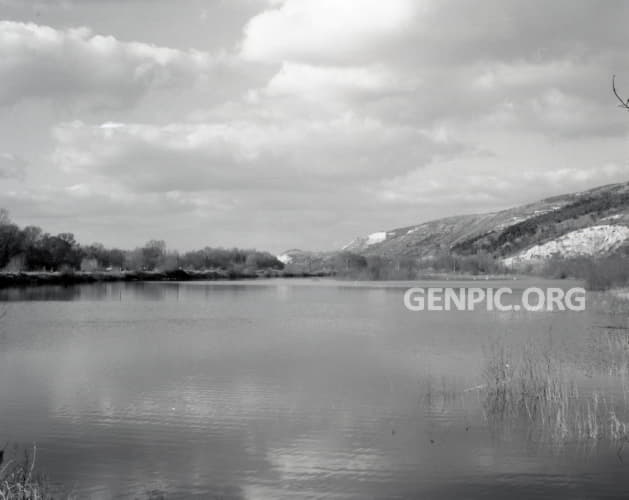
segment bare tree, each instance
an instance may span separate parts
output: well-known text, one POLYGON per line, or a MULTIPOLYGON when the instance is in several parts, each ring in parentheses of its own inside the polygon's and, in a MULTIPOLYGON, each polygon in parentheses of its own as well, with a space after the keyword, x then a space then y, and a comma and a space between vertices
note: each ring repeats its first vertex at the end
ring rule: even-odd
POLYGON ((621 97, 618 93, 615 86, 615 75, 613 75, 612 80, 612 89, 614 94, 621 104, 618 106, 628 110, 629 110, 629 99, 626 100, 621 97))

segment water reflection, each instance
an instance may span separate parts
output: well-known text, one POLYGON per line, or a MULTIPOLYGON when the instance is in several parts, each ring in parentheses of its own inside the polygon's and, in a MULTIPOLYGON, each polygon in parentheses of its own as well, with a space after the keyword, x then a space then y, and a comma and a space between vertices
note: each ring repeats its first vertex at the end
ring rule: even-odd
POLYGON ((87 498, 166 496, 170 498, 381 498, 526 496, 526 484, 541 496, 570 498, 596 490, 618 493, 628 486, 614 447, 597 444, 586 460, 574 453, 576 444, 566 439, 561 448, 520 426, 521 381, 513 385, 512 409, 519 409, 515 420, 491 404, 491 388, 483 376, 491 343, 500 340, 513 358, 523 344, 552 340, 552 353, 560 358, 567 379, 584 395, 603 380, 619 396, 624 389, 602 369, 623 359, 615 349, 606 354, 605 334, 595 335, 593 328, 601 316, 539 313, 534 316, 487 313, 416 314, 405 310, 402 301, 404 286, 267 282, 259 283, 114 283, 30 292, 27 288, 2 292, 7 312, 0 346, 0 441, 38 442, 40 466, 60 484, 72 485, 87 498), (502 435, 489 423, 492 413, 502 415, 502 435))
MULTIPOLYGON (((81 288, 76 286, 45 285, 34 287, 26 287, 4 288, 0 289, 0 301, 66 301, 81 299, 81 288)), ((93 291, 97 296, 102 298, 105 295, 103 287, 96 287, 93 291)))

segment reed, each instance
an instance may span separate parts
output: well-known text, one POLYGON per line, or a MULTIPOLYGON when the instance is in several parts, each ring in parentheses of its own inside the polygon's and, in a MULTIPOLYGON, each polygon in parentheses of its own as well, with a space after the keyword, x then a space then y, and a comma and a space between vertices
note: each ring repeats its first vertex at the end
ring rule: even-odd
POLYGON ((44 480, 40 477, 34 476, 34 471, 37 454, 37 449, 34 444, 32 453, 25 452, 22 460, 8 459, 0 466, 0 500, 48 500, 53 498, 44 480))
MULTIPOLYGON (((483 405, 485 416, 493 430, 510 431, 517 428, 525 429, 529 436, 537 441, 566 442, 582 442, 590 440, 606 440, 617 444, 620 450, 629 437, 629 410, 625 398, 619 401, 610 393, 599 391, 580 392, 574 381, 576 368, 555 355, 551 348, 530 342, 515 350, 497 342, 488 349, 485 368, 483 372, 485 395, 483 405)), ((625 352, 625 346, 621 341, 611 340, 606 345, 607 367, 610 374, 625 374, 629 357, 625 352)))

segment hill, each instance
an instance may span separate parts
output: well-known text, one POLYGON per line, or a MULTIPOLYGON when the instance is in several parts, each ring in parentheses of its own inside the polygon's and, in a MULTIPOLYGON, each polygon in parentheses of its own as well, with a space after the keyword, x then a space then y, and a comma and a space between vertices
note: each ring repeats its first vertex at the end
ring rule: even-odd
POLYGON ((426 222, 416 225, 376 232, 354 240, 340 250, 366 256, 376 256, 388 259, 407 258, 430 260, 444 254, 463 256, 487 254, 509 265, 513 265, 542 260, 557 254, 566 257, 585 255, 600 255, 624 250, 628 247, 629 229, 629 182, 598 187, 587 191, 566 194, 545 199, 526 205, 492 213, 455 216, 426 222))

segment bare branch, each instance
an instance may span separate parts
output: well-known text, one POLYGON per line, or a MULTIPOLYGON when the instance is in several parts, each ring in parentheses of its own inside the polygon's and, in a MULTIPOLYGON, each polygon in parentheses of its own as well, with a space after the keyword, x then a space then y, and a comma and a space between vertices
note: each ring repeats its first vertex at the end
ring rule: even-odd
POLYGON ((617 91, 615 87, 615 75, 613 75, 612 80, 612 89, 614 94, 621 104, 618 106, 628 110, 629 110, 629 99, 626 100, 626 101, 622 98, 620 96, 617 91))

